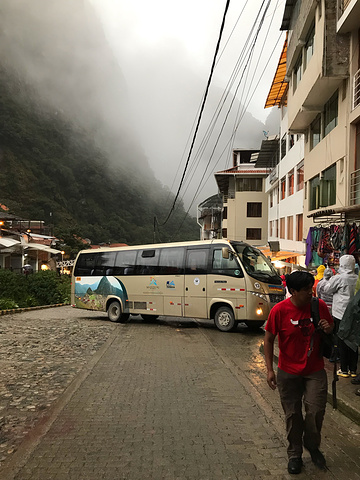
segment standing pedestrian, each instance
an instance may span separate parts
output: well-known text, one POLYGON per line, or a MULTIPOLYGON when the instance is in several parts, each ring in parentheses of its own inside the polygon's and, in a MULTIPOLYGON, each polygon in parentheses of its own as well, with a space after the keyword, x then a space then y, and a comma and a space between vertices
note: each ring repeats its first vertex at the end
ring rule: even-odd
MULTIPOLYGON (((319 449, 321 440, 321 429, 325 412, 327 397, 327 375, 324 369, 324 362, 320 347, 321 341, 320 333, 316 331, 311 316, 311 300, 313 296, 314 277, 308 272, 300 271, 290 274, 287 280, 287 286, 292 296, 276 304, 270 312, 266 326, 264 347, 267 370, 267 382, 271 389, 278 388, 286 420, 287 437, 289 444, 287 449, 288 457, 288 473, 293 474, 301 473, 303 445, 310 453, 312 460, 319 468, 324 469, 326 465, 325 458, 319 449), (279 356, 277 376, 273 369, 274 342, 278 335, 279 356), (302 410, 302 401, 305 407, 305 419, 302 410)), ((333 321, 325 302, 319 299, 319 309, 320 317, 319 326, 325 333, 330 334, 333 328, 333 321)))
MULTIPOLYGON (((357 276, 354 272, 355 268, 355 259, 353 255, 344 255, 340 257, 339 274, 332 277, 324 287, 323 292, 326 294, 333 294, 333 300, 332 313, 334 320, 335 327, 334 332, 336 335, 340 327, 340 324, 350 299, 354 296, 357 276)), ((338 376, 348 378, 350 375, 356 377, 357 361, 357 356, 338 335, 336 339, 339 348, 340 360, 340 370, 337 372, 338 376)))
POLYGON ((324 265, 320 265, 317 269, 317 273, 315 277, 314 278, 313 295, 316 296, 316 291, 318 283, 322 280, 326 267, 324 265))
POLYGON ((318 283, 316 289, 316 296, 324 301, 327 305, 329 309, 330 313, 332 313, 333 294, 331 293, 325 293, 324 290, 325 286, 333 275, 333 271, 329 268, 326 268, 323 273, 323 277, 318 283))

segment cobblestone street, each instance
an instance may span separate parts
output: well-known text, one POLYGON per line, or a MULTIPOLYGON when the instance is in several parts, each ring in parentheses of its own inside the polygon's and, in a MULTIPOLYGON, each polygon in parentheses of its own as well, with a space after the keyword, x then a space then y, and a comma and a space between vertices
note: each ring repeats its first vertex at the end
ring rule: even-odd
MULTIPOLYGON (((3 422, 3 457, 8 457, 0 470, 1 479, 31 480, 100 479, 152 480, 273 479, 290 478, 286 471, 287 462, 284 423, 277 392, 272 392, 266 385, 263 359, 258 349, 264 335, 260 331, 256 333, 240 327, 237 332, 226 334, 219 332, 208 322, 162 320, 154 324, 147 324, 136 319, 127 324, 110 324, 104 315, 62 307, 38 312, 34 311, 1 318, 1 330, 5 344, 3 373, 6 389, 1 394, 3 422)), ((304 452, 304 470, 298 478, 359 479, 360 428, 338 412, 328 409, 323 430, 323 449, 328 461, 328 470, 322 473, 314 467, 308 454, 304 452)))

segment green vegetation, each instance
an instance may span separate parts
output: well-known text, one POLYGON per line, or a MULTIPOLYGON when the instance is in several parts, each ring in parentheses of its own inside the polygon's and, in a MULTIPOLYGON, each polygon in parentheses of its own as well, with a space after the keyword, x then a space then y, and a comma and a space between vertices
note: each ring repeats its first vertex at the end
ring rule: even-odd
MULTIPOLYGON (((84 132, 61 115, 61 110, 57 111, 42 106, 34 92, 26 83, 11 75, 0 66, 0 203, 7 205, 11 212, 23 218, 44 221, 54 227, 54 234, 69 244, 75 236, 89 239, 95 244, 102 242, 114 242, 131 244, 152 243, 154 216, 163 221, 173 200, 173 195, 156 180, 141 150, 128 148, 117 154, 116 166, 113 158, 111 166, 109 155, 94 144, 94 132, 84 132), (141 172, 135 165, 134 158, 140 157, 145 165, 141 172)), ((156 242, 190 240, 199 238, 199 230, 195 220, 186 213, 180 204, 165 227, 156 232, 156 242)), ((78 245, 73 245, 74 252, 78 250, 78 245)))
POLYGON ((62 303, 70 303, 70 286, 71 278, 67 275, 59 275, 53 271, 42 271, 26 276, 22 274, 15 273, 9 270, 0 270, 0 310, 22 307, 28 307, 57 304, 62 303))

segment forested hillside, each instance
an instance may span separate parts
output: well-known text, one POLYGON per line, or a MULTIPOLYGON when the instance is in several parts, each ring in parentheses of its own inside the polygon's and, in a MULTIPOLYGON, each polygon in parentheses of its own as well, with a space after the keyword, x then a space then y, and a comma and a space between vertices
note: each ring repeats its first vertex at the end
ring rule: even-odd
MULTIPOLYGON (((145 160, 143 171, 132 164, 131 154, 116 165, 110 162, 105 152, 95 145, 90 134, 63 118, 61 113, 34 103, 35 93, 19 79, 0 69, 0 202, 8 206, 13 213, 22 217, 40 220, 54 224, 55 235, 66 236, 73 233, 91 239, 93 243, 103 242, 148 243, 153 241, 153 220, 155 214, 160 221, 165 218, 173 197, 154 177, 145 160)), ((199 231, 195 220, 188 216, 178 232, 178 228, 185 217, 184 208, 179 208, 155 240, 165 241, 171 238, 178 240, 198 238, 199 231)), ((139 155, 139 151, 133 151, 134 155, 139 155)))

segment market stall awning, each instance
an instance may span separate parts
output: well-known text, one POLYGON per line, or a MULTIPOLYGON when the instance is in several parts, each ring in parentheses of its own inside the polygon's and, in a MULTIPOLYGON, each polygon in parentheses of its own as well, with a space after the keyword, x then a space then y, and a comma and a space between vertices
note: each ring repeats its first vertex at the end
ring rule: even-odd
MULTIPOLYGON (((285 81, 286 71, 287 43, 287 34, 286 37, 277 68, 266 102, 264 108, 272 107, 276 105, 279 106, 285 94, 288 87, 288 83, 289 82, 285 81)), ((286 99, 284 99, 284 105, 286 105, 286 99)))
POLYGON ((10 238, 8 238, 0 237, 0 248, 7 248, 12 247, 21 243, 20 241, 10 238))
POLYGON ((270 248, 268 247, 266 248, 260 248, 261 252, 266 256, 271 258, 271 261, 282 260, 287 258, 298 257, 306 254, 302 253, 290 251, 286 251, 282 250, 277 252, 271 252, 270 248))

